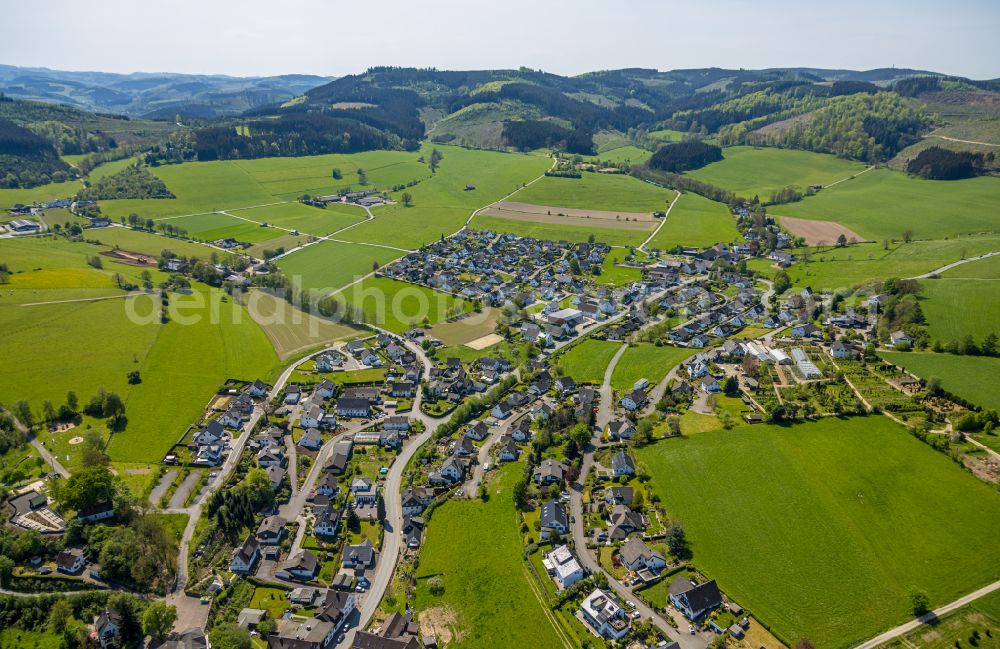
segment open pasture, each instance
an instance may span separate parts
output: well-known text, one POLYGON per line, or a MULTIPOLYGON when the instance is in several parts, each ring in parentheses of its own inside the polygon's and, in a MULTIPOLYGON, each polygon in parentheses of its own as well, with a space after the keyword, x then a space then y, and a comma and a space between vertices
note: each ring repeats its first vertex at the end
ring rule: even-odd
POLYGON ((474 211, 503 198, 522 185, 539 177, 552 163, 542 156, 465 149, 440 145, 425 144, 418 153, 428 159, 435 148, 443 155, 436 172, 429 178, 414 186, 391 194, 394 200, 401 201, 402 192, 410 193, 414 200, 409 208, 400 203, 373 208, 375 219, 357 226, 337 236, 345 240, 370 242, 413 249, 459 230, 474 211), (468 185, 476 189, 465 190, 468 185))
POLYGON ((982 177, 952 181, 924 180, 887 169, 875 169, 798 202, 772 208, 772 212, 785 216, 838 222, 869 240, 901 239, 904 231, 909 230, 915 239, 940 239, 968 234, 1000 232, 1000 222, 996 217, 1000 204, 1000 178, 982 177))
POLYGON ((169 250, 179 255, 204 259, 209 259, 213 252, 222 255, 219 251, 211 247, 201 244, 124 227, 107 227, 107 228, 87 230, 86 239, 99 242, 108 246, 158 257, 163 250, 169 250))
POLYGON ((376 246, 328 241, 319 241, 279 259, 277 263, 284 273, 307 289, 312 289, 325 293, 330 293, 371 273, 375 264, 382 265, 403 255, 404 252, 376 246))
POLYGON ((338 298, 361 310, 365 321, 398 333, 416 326, 430 326, 472 309, 472 303, 429 288, 382 277, 370 277, 337 293, 338 298))
POLYGON ((972 335, 978 344, 991 332, 1000 336, 1000 300, 996 299, 1000 288, 996 279, 983 279, 964 278, 960 279, 930 279, 922 281, 921 304, 931 337, 946 343, 952 340, 960 340, 967 335, 972 335))
POLYGON ((5 209, 17 204, 30 204, 64 198, 71 198, 84 187, 79 181, 73 180, 59 183, 52 183, 25 189, 0 189, 0 209, 5 209))
POLYGON ((565 208, 505 202, 501 202, 484 209, 480 214, 486 217, 517 220, 560 226, 564 225, 583 228, 652 231, 657 226, 651 214, 641 213, 619 213, 579 210, 572 210, 565 208))
POLYGON ((859 173, 866 168, 863 164, 842 159, 832 155, 798 150, 764 147, 736 146, 723 149, 724 159, 685 174, 701 181, 726 189, 746 198, 751 198, 756 195, 764 202, 771 194, 787 186, 795 186, 804 190, 811 185, 827 185, 859 173))
POLYGON ((586 226, 547 223, 517 219, 492 217, 481 214, 476 216, 469 226, 481 230, 488 230, 545 240, 576 242, 586 242, 592 234, 596 241, 613 246, 638 246, 649 236, 648 229, 629 230, 618 227, 609 227, 595 228, 593 223, 586 226))
POLYGON ((157 224, 167 223, 186 230, 188 236, 197 239, 208 241, 229 238, 245 242, 260 242, 283 234, 285 232, 263 227, 258 224, 246 221, 225 213, 209 213, 204 214, 176 217, 168 217, 157 221, 157 224))
POLYGON ((954 355, 945 353, 921 352, 879 352, 882 357, 895 364, 924 379, 935 377, 940 378, 942 388, 982 407, 1000 410, 1000 393, 996 388, 996 378, 1000 373, 1000 359, 991 357, 954 355))
MULTIPOLYGON (((302 234, 318 236, 325 236, 365 220, 367 216, 362 207, 346 204, 330 204, 325 209, 302 204, 297 201, 278 205, 230 211, 231 215, 288 230, 297 230, 302 234)), ((278 230, 275 235, 281 235, 286 233, 278 230)))
POLYGON ((663 250, 668 250, 676 246, 709 246, 721 242, 733 242, 741 239, 733 217, 725 204, 710 200, 699 195, 688 192, 678 197, 665 222, 650 242, 648 247, 663 250))
POLYGON ((665 209, 674 198, 676 192, 652 185, 627 175, 615 174, 583 173, 581 178, 544 177, 515 194, 511 199, 520 202, 541 205, 552 205, 564 208, 587 210, 601 210, 615 212, 651 212, 665 209))
POLYGON ((487 485, 489 500, 449 500, 436 510, 427 530, 425 543, 421 549, 416 592, 413 602, 424 632, 435 634, 439 643, 458 648, 530 647, 541 649, 563 649, 545 605, 534 593, 528 581, 531 577, 524 564, 522 542, 511 494, 523 470, 523 464, 513 463, 503 467, 487 485), (434 595, 430 591, 430 578, 440 579, 444 584, 443 594, 434 595), (476 548, 469 552, 456 552, 454 548, 476 548))
POLYGON ((953 462, 882 417, 830 419, 787 427, 757 425, 663 441, 638 450, 638 460, 646 467, 668 513, 683 522, 696 565, 737 602, 746 607, 789 645, 806 636, 818 646, 836 648, 851 646, 906 620, 910 613, 909 593, 916 588, 928 593, 933 608, 950 601, 1000 577, 1000 547, 993 540, 1000 531, 1000 494, 955 466, 953 462))

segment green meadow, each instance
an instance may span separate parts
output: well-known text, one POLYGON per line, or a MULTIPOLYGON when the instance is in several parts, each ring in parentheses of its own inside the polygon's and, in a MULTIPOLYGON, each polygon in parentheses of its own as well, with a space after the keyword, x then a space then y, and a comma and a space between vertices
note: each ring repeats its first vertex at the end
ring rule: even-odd
POLYGON ((922 282, 921 303, 931 337, 946 343, 971 334, 978 343, 992 332, 1000 337, 1000 300, 996 300, 1000 287, 995 279, 983 279, 963 278, 959 279, 929 279, 922 282))
MULTIPOLYGON (((84 259, 108 248, 47 237, 0 240, 0 258, 12 268, 11 283, 0 287, 0 325, 6 333, 0 341, 0 357, 19 371, 0 376, 0 401, 8 404, 25 398, 37 413, 46 399, 60 406, 72 389, 83 403, 101 387, 118 392, 126 402, 127 428, 113 437, 107 450, 115 462, 158 462, 189 424, 193 423, 225 378, 269 378, 280 364, 269 340, 246 312, 223 293, 197 285, 190 295, 172 294, 171 322, 160 324, 155 316, 158 300, 148 295, 127 297, 113 285, 112 277, 116 272, 136 282, 141 269, 113 262, 105 256, 102 270, 89 266, 84 259), (129 386, 126 373, 138 369, 143 382, 129 386)), ((50 440, 62 454, 70 453, 69 465, 76 463, 75 448, 63 443, 63 434, 50 440)), ((102 430, 103 422, 88 419, 86 423, 102 430)), ((154 283, 165 276, 153 270, 154 283)))
POLYGON ((988 258, 967 263, 944 272, 941 276, 949 279, 954 278, 996 279, 1000 279, 1000 256, 994 256, 988 258))
POLYGON ((672 368, 696 352, 687 348, 668 346, 657 346, 647 343, 631 344, 619 360, 612 375, 612 388, 620 392, 631 390, 637 380, 646 378, 653 387, 662 380, 672 368))
POLYGON ((300 281, 303 287, 329 293, 371 273, 375 262, 382 265, 405 254, 401 251, 376 246, 328 241, 320 241, 279 259, 277 263, 285 274, 300 281))
POLYGON ((341 299, 362 310, 365 321, 398 333, 426 322, 431 325, 472 309, 472 303, 429 288, 382 277, 370 277, 335 294, 341 299))
POLYGON ((944 389, 980 406, 1000 410, 1000 393, 996 388, 996 378, 1000 373, 1000 359, 991 357, 954 355, 945 353, 921 352, 879 352, 887 360, 903 367, 914 374, 924 379, 935 377, 941 380, 941 384, 944 389))
POLYGON ((910 618, 910 592, 923 589, 935 608, 1000 578, 1000 546, 994 541, 1000 530, 1000 494, 885 418, 830 419, 787 427, 761 425, 667 440, 636 450, 669 514, 684 523, 696 567, 718 582, 723 591, 754 614, 789 646, 805 636, 819 647, 846 648, 910 618))
MULTIPOLYGON (((911 277, 921 275, 966 257, 1000 249, 1000 236, 970 236, 935 240, 890 244, 887 249, 878 243, 865 243, 839 248, 828 248, 796 251, 798 258, 786 271, 797 288, 809 286, 815 289, 829 289, 850 288, 864 283, 889 277, 911 277), (802 258, 802 252, 808 252, 808 259, 802 258)), ((776 271, 769 260, 755 258, 747 265, 769 277, 773 276, 776 271)))
POLYGON ((28 189, 0 189, 0 209, 5 209, 18 203, 23 204, 31 204, 51 200, 72 197, 82 189, 82 184, 78 181, 74 180, 60 183, 52 183, 28 189))
POLYGON ((966 234, 1000 232, 1000 224, 996 217, 1000 204, 1000 178, 987 176, 955 181, 924 180, 881 167, 795 203, 773 207, 768 211, 779 215, 838 222, 870 240, 901 239, 904 231, 909 229, 915 239, 940 239, 966 234))
POLYGON ((532 578, 524 564, 521 537, 511 495, 514 485, 521 477, 523 464, 513 463, 503 467, 487 485, 489 500, 449 500, 434 511, 420 554, 416 593, 412 603, 419 614, 446 624, 452 637, 447 646, 461 649, 504 647, 523 647, 560 649, 564 646, 554 628, 545 604, 537 598, 528 580, 532 578), (443 582, 443 592, 432 595, 429 584, 433 577, 443 582), (456 548, 468 548, 469 552, 455 552, 456 548))
POLYGON ((501 218, 478 215, 469 225, 476 229, 507 233, 544 240, 579 242, 586 242, 592 234, 596 241, 613 246, 638 246, 649 237, 650 232, 643 230, 629 230, 601 227, 588 228, 583 226, 552 224, 508 218, 501 218))
POLYGON ((798 150, 766 147, 736 146, 723 149, 724 159, 685 174, 699 180, 729 190, 742 197, 751 198, 756 195, 763 201, 768 200, 771 194, 787 186, 797 186, 803 190, 813 184, 826 185, 847 178, 864 170, 865 164, 850 161, 831 155, 798 150))
MULTIPOLYGON (((305 235, 325 236, 365 220, 367 216, 362 207, 344 204, 331 204, 324 208, 319 208, 295 202, 230 212, 235 216, 289 230, 294 229, 305 235)), ((266 231, 276 237, 288 233, 270 229, 266 231)))
POLYGON ((675 195, 674 191, 661 188, 627 175, 617 174, 583 173, 581 178, 544 177, 515 194, 509 200, 525 203, 579 209, 589 209, 605 211, 646 212, 665 210, 675 195))
POLYGON ((107 228, 88 230, 86 234, 87 240, 94 241, 113 247, 117 247, 127 251, 140 253, 158 257, 165 250, 169 250, 179 255, 209 259, 213 253, 224 255, 214 248, 201 244, 124 227, 107 227, 107 228))
POLYGON ((710 246, 716 243, 738 241, 742 239, 736 226, 735 219, 726 205, 689 192, 680 196, 661 227, 648 245, 651 248, 668 250, 678 245, 687 246, 710 246))
POLYGON ((579 343, 574 345, 567 351, 558 357, 558 366, 563 369, 563 374, 572 378, 579 383, 590 383, 598 385, 603 383, 604 373, 612 358, 621 347, 622 343, 610 341, 605 341, 588 338, 579 343))
POLYGON ((409 249, 413 249, 459 230, 474 211, 502 198, 522 185, 540 176, 551 164, 550 160, 542 156, 473 150, 437 145, 424 145, 420 152, 427 160, 434 148, 444 155, 435 174, 417 185, 391 194, 391 198, 400 202, 403 191, 412 195, 412 205, 408 208, 401 203, 373 208, 374 219, 342 233, 337 237, 349 241, 369 242, 409 249), (475 186, 474 190, 465 191, 468 185, 475 186))

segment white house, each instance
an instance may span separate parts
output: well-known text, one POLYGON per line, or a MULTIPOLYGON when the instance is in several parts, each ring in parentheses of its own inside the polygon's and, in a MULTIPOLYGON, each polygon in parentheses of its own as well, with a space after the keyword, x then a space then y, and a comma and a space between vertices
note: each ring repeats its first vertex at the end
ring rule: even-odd
POLYGON ((234 549, 231 556, 230 570, 238 574, 251 574, 256 563, 260 557, 260 548, 259 543, 253 535, 250 535, 241 545, 234 549))
POLYGON ((586 620, 598 634, 607 639, 619 640, 625 637, 630 630, 629 622, 624 610, 613 596, 600 589, 596 589, 583 600, 580 610, 586 620))
POLYGON ((584 573, 580 564, 566 545, 560 545, 550 552, 544 555, 543 564, 559 586, 565 589, 584 578, 584 573))

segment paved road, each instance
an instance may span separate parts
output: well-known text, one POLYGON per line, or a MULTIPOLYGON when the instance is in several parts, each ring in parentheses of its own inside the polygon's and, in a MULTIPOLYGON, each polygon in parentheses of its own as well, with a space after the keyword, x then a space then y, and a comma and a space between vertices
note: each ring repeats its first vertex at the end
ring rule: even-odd
POLYGON ((660 230, 666 223, 672 210, 681 197, 682 193, 680 190, 674 190, 676 193, 675 197, 669 206, 659 224, 650 235, 637 249, 645 251, 650 241, 654 239, 660 230))
POLYGON ((598 431, 598 437, 611 422, 613 418, 614 406, 614 395, 611 383, 613 373, 616 366, 624 353, 629 348, 629 343, 622 343, 622 345, 612 358, 605 371, 602 384, 599 390, 600 403, 598 411, 595 417, 595 424, 598 431))
POLYGON ((982 588, 911 621, 887 631, 853 649, 873 649, 891 640, 907 634, 923 625, 933 622, 946 615, 976 600, 1000 589, 1000 581, 996 581, 982 588))
POLYGON ((32 445, 43 459, 54 471, 63 477, 69 477, 69 473, 65 468, 44 446, 38 439, 34 437, 33 433, 9 411, 0 407, 0 411, 9 415, 15 427, 23 434, 30 436, 32 445))
POLYGON ((964 259, 948 264, 936 269, 920 275, 908 278, 906 279, 926 279, 930 277, 947 271, 953 268, 969 263, 998 255, 1000 255, 1000 251, 993 251, 976 256, 964 259))

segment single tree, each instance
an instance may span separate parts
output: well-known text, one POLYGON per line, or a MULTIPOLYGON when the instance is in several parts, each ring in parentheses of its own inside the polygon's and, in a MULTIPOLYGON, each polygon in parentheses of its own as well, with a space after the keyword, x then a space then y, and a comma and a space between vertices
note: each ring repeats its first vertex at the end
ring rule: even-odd
POLYGON ((401 200, 404 206, 408 207, 412 206, 412 195, 408 192, 403 192, 401 196, 401 200))
POLYGON ((176 607, 169 605, 164 602, 154 601, 148 605, 142 615, 142 619, 141 624, 143 633, 152 637, 155 643, 162 641, 170 631, 177 617, 176 607))

